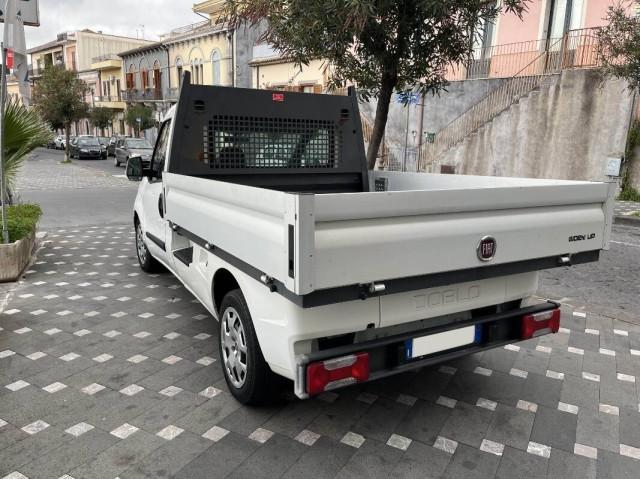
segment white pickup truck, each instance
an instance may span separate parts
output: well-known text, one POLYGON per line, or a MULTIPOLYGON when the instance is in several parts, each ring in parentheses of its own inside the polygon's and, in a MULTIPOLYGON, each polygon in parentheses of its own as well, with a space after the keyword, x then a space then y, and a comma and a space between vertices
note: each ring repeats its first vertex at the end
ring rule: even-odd
POLYGON ((141 181, 134 210, 137 253, 142 270, 153 271, 160 263, 175 275, 218 320, 220 357, 230 391, 241 403, 263 403, 273 392, 273 373, 292 379, 296 396, 304 398, 329 390, 383 377, 559 330, 560 306, 550 301, 534 304, 528 299, 537 290, 538 270, 596 261, 610 238, 615 186, 608 183, 367 171, 357 100, 352 90, 348 97, 191 85, 186 74, 178 103, 162 122, 149 170, 135 156, 128 161, 127 177, 141 181))

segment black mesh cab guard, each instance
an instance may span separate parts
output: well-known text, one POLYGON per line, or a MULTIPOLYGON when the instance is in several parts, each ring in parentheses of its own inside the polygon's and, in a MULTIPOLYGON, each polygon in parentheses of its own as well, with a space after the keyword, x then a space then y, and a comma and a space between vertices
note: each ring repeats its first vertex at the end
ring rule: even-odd
POLYGON ((191 85, 189 72, 185 72, 174 120, 175 124, 168 172, 177 174, 207 178, 284 191, 318 193, 357 192, 369 191, 367 170, 358 104, 355 89, 350 88, 347 96, 250 89, 215 86, 191 85))

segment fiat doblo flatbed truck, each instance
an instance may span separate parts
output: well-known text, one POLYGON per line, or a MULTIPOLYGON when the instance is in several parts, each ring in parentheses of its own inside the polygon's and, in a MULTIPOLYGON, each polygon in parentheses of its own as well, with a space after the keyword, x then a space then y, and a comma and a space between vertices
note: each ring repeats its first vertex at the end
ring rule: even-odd
POLYGON ((375 171, 367 171, 358 104, 353 88, 347 96, 324 95, 192 85, 186 73, 177 105, 163 119, 149 169, 135 156, 128 161, 127 177, 141 181, 134 208, 137 254, 142 270, 152 271, 161 264, 174 274, 219 321, 219 350, 226 381, 232 394, 243 403, 259 403, 269 398, 274 373, 292 380, 295 394, 302 398, 558 331, 560 318, 559 304, 548 301, 530 305, 526 300, 537 291, 538 270, 596 261, 610 238, 615 185, 609 183, 375 171))

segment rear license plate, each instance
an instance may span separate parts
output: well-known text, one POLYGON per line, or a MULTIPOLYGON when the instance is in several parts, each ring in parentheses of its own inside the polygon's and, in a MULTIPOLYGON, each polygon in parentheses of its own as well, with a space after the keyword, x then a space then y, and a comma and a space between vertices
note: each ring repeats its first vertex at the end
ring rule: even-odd
POLYGON ((476 328, 480 326, 473 325, 473 326, 466 327, 411 339, 405 341, 405 359, 408 360, 467 345, 476 343, 476 328))

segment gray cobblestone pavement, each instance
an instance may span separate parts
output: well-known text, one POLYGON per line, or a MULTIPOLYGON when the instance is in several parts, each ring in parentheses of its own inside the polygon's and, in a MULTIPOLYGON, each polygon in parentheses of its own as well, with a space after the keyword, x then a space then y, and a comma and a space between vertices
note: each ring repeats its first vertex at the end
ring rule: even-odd
POLYGON ((61 164, 62 154, 58 152, 47 153, 45 149, 38 152, 46 158, 36 161, 26 161, 20 171, 17 179, 19 191, 29 190, 87 189, 120 187, 125 188, 136 188, 137 184, 129 182, 125 177, 122 169, 114 169, 112 174, 86 165, 76 161, 70 164, 61 164))
POLYGON ((137 268, 130 225, 75 228, 53 231, 0 318, 0 478, 128 478, 157 477, 200 478, 408 477, 449 478, 636 478, 640 476, 640 326, 599 314, 581 306, 564 309, 560 333, 490 351, 434 367, 299 402, 288 394, 279 405, 259 409, 242 407, 227 391, 218 360, 216 323, 171 274, 146 275, 137 268))

